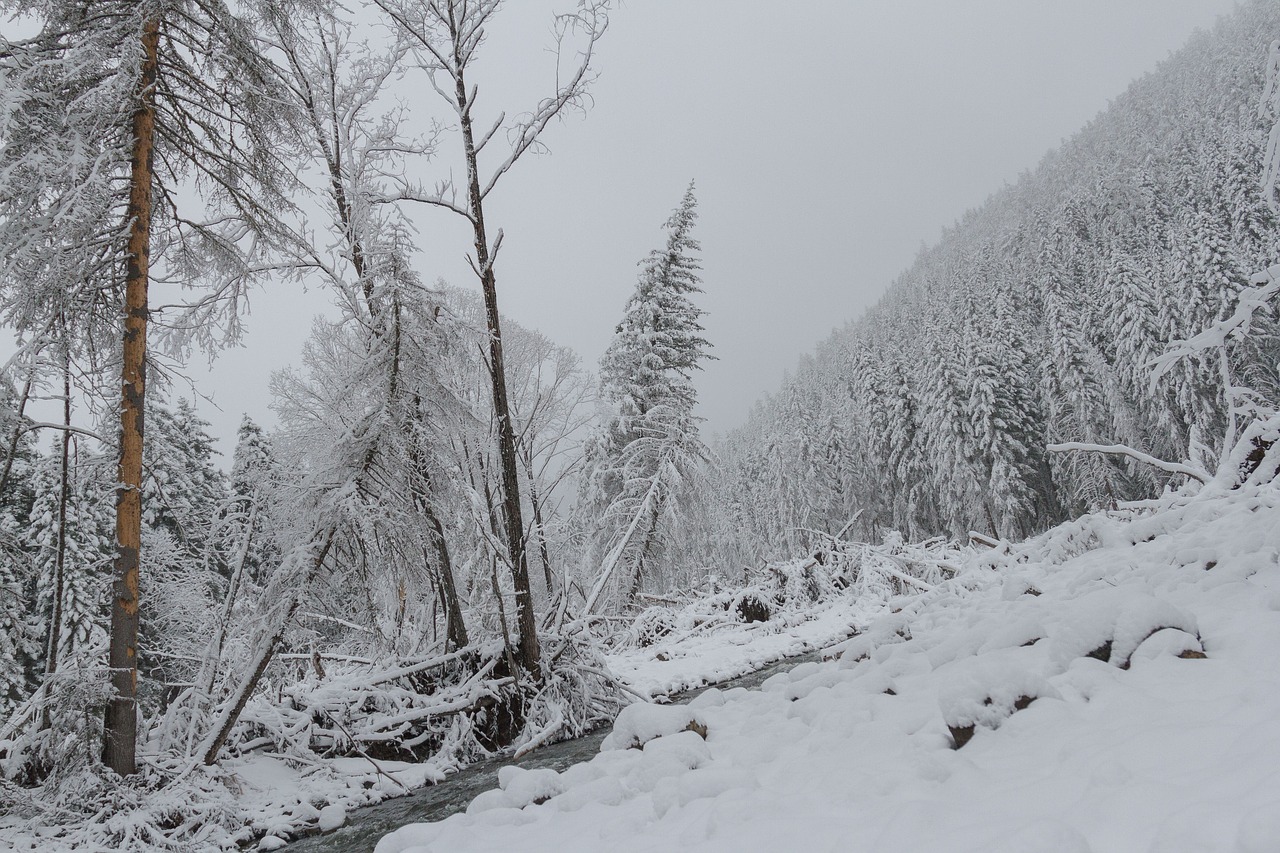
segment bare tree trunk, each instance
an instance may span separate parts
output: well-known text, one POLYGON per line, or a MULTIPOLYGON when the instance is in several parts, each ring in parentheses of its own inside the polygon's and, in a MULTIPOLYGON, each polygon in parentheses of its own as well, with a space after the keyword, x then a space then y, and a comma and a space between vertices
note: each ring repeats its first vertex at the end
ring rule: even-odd
POLYGON ((428 502, 423 510, 432 529, 431 534, 435 547, 440 574, 442 592, 446 609, 447 631, 447 640, 455 650, 466 647, 469 642, 452 568, 451 560, 442 525, 432 506, 428 502))
POLYGON ((109 664, 112 693, 106 708, 103 757, 105 765, 124 777, 136 773, 137 704, 137 639, 139 623, 139 572, 141 545, 141 494, 147 340, 149 260, 155 123, 155 89, 158 65, 159 20, 146 21, 142 34, 144 56, 140 74, 139 103, 133 117, 133 148, 131 158, 128 253, 122 354, 119 458, 116 521, 117 554, 114 566, 109 664))
POLYGON ((245 535, 237 551, 236 563, 231 572, 221 614, 215 628, 196 680, 197 700, 203 702, 211 696, 223 650, 227 631, 246 570, 259 508, 258 492, 254 490, 249 499, 249 510, 247 518, 245 535))
POLYGON ((260 638, 255 651, 252 667, 237 688, 224 709, 220 720, 203 745, 202 763, 207 766, 213 765, 250 697, 256 689, 282 639, 285 630, 301 602, 302 592, 310 587, 312 582, 321 569, 334 542, 337 528, 330 528, 314 537, 316 552, 304 577, 299 579, 290 591, 289 598, 284 603, 268 634, 260 638))
MULTIPOLYGON (((67 508, 70 496, 69 465, 71 434, 69 429, 63 431, 61 448, 60 467, 58 520, 50 621, 48 632, 45 668, 45 683, 48 684, 57 670, 63 618, 63 601, 65 593, 65 572, 67 508)), ((63 389, 64 393, 63 424, 69 427, 71 423, 71 387, 70 358, 64 338, 63 389)), ((50 709, 47 701, 42 712, 41 728, 48 728, 51 723, 50 709)))
POLYGON ((536 485, 532 459, 527 452, 522 457, 529 486, 529 494, 531 506, 534 516, 533 530, 536 531, 539 549, 539 555, 542 563, 548 601, 553 600, 555 595, 555 582, 549 558, 549 551, 542 509, 542 504, 536 485))
MULTIPOLYGON (((410 454, 416 481, 415 495, 417 507, 427 521, 430 528, 429 535, 433 542, 440 580, 442 600, 446 613, 448 642, 456 649, 464 648, 469 642, 452 568, 452 563, 443 526, 436 513, 432 501, 430 474, 422 458, 414 436, 406 428, 406 437, 410 444, 410 454)), ((416 418, 423 418, 420 398, 415 395, 414 410, 416 418)))
POLYGON ((652 510, 649 527, 643 544, 640 553, 625 604, 630 605, 634 604, 638 597, 643 584, 645 573, 645 564, 650 555, 656 536, 660 514, 660 501, 655 501, 652 510))
POLYGON ((494 411, 497 422, 501 471, 503 518, 516 598, 519 664, 528 672, 540 679, 540 650, 528 570, 517 468, 517 450, 506 385, 502 339, 496 293, 496 281, 486 232, 475 145, 467 93, 461 69, 463 63, 460 56, 455 56, 459 69, 455 79, 469 185, 469 206, 473 228, 477 267, 484 296, 489 344, 489 357, 494 411))

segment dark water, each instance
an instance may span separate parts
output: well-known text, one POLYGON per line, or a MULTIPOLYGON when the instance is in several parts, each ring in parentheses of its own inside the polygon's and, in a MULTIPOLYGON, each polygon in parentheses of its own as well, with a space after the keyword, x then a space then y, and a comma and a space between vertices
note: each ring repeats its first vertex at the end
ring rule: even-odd
MULTIPOLYGON (((286 846, 285 853, 311 853, 316 850, 331 853, 370 853, 382 836, 407 823, 437 821, 463 810, 478 794, 496 787, 499 768, 513 764, 527 769, 548 768, 561 771, 574 764, 589 760, 598 753, 600 744, 610 729, 605 727, 582 737, 542 747, 518 760, 500 756, 477 763, 452 775, 440 784, 419 789, 410 794, 348 812, 348 823, 332 833, 308 837, 286 846)), ((819 658, 819 653, 815 651, 776 662, 752 673, 713 685, 724 690, 738 687, 755 688, 772 675, 819 658)), ((673 700, 681 703, 689 701, 708 687, 676 695, 673 700)))

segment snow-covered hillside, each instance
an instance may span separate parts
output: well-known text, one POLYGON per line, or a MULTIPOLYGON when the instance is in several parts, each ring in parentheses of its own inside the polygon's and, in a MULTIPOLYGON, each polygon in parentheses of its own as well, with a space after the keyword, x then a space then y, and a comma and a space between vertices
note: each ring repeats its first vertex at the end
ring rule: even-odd
POLYGON ((686 708, 636 704, 626 709, 598 758, 563 772, 505 770, 500 786, 448 821, 408 826, 382 839, 376 853, 491 850, 556 851, 724 850, 979 851, 986 853, 1180 853, 1273 853, 1280 850, 1280 509, 1280 489, 1255 485, 1232 491, 1210 486, 1196 497, 1167 497, 1157 505, 1086 516, 1021 545, 994 549, 974 557, 959 576, 899 604, 823 663, 808 663, 766 682, 761 692, 709 690, 686 708))

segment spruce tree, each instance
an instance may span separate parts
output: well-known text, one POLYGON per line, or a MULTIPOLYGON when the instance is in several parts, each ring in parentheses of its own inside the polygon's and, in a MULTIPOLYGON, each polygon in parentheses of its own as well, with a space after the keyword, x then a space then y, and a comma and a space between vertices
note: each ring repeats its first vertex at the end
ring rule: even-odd
MULTIPOLYGON (((106 638, 107 614, 103 608, 111 551, 111 495, 93 475, 102 474, 105 460, 90 457, 86 452, 74 467, 65 514, 65 522, 60 635, 58 639, 59 657, 106 638)), ((37 570, 37 610, 46 620, 54 608, 53 595, 58 585, 54 580, 58 546, 59 507, 61 492, 56 455, 42 460, 33 477, 35 497, 27 539, 37 570)))
POLYGON ((600 399, 610 412, 588 445, 586 504, 591 514, 599 514, 600 526, 592 553, 604 563, 587 605, 593 605, 619 564, 626 567, 618 583, 620 604, 631 603, 649 577, 658 578, 662 553, 674 538, 674 507, 688 492, 697 464, 707 454, 699 435, 692 375, 711 355, 701 322, 704 313, 691 298, 700 291, 700 246, 692 233, 698 215, 693 183, 665 225, 667 236, 664 247, 653 251, 642 263, 637 285, 601 364, 600 399))
MULTIPOLYGON (((235 540, 237 556, 232 562, 239 562, 238 551, 243 550, 243 570, 249 579, 262 584, 266 571, 281 558, 278 547, 270 539, 266 503, 275 475, 275 457, 270 437, 246 413, 239 427, 237 444, 233 453, 230 480, 231 497, 223 518, 224 528, 231 539, 235 540)), ((232 565, 227 570, 234 572, 238 566, 232 565)))
POLYGON ((691 233, 697 217, 694 187, 691 182, 679 206, 665 224, 667 239, 664 249, 654 250, 644 262, 634 294, 630 297, 612 342, 601 362, 601 396, 617 409, 612 425, 617 430, 614 439, 621 448, 642 434, 652 413, 661 408, 681 417, 691 417, 696 397, 690 376, 709 356, 710 344, 702 337, 701 312, 694 304, 690 295, 701 292, 697 253, 702 249, 691 233))

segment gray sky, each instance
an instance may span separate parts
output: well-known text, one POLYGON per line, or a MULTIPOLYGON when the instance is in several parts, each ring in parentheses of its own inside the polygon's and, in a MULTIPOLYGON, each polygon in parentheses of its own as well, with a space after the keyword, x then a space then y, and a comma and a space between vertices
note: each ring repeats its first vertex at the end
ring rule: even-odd
MULTIPOLYGON (((489 220, 506 232, 496 269, 500 304, 506 314, 577 350, 594 369, 634 285, 637 262, 662 239, 660 227, 692 178, 698 186, 707 332, 718 357, 697 380, 707 431, 722 432, 741 424, 755 399, 777 388, 784 373, 836 326, 861 314, 911 262, 918 249, 1085 124, 1138 77, 1235 4, 1230 0, 899 0, 871 3, 860 0, 630 0, 617 10, 601 47, 591 112, 551 126, 544 137, 552 152, 521 161, 490 198, 489 220)), ((219 436, 232 438, 242 412, 272 424, 267 387, 270 372, 294 360, 325 295, 283 287, 256 295, 245 348, 222 354, 210 374, 193 367, 191 377, 222 409, 198 405, 219 436)), ((492 30, 476 74, 479 117, 526 109, 549 90, 549 12, 571 0, 511 0, 492 30)), ((425 279, 475 286, 463 259, 469 236, 447 213, 423 211, 419 268, 425 279)), ((411 77, 400 91, 413 110, 446 116, 430 90, 411 77)), ((457 138, 446 138, 439 170, 457 164, 457 138)))

